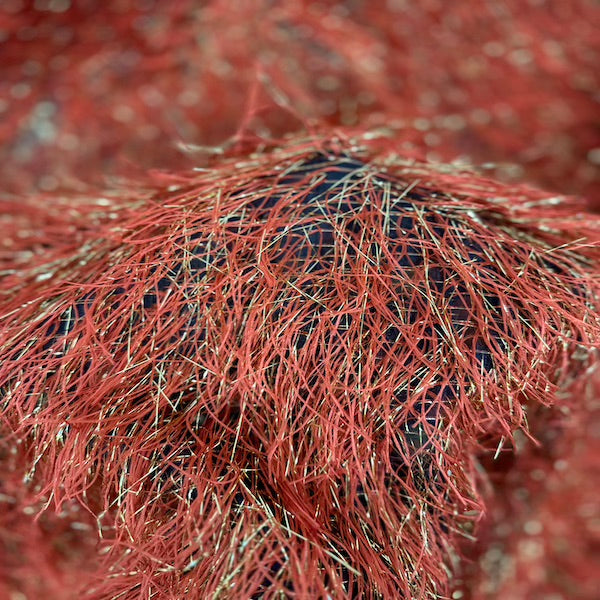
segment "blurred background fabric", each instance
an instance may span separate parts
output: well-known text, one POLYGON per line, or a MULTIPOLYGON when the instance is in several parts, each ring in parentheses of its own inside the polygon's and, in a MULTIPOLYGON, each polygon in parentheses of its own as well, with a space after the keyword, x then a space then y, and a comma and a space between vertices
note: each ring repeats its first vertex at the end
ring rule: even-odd
POLYGON ((525 181, 556 192, 589 195, 597 192, 600 155, 598 67, 600 14, 595 0, 517 0, 444 2, 440 0, 349 0, 344 2, 220 0, 163 2, 148 0, 4 0, 0 9, 0 122, 1 174, 5 190, 52 189, 73 178, 87 182, 134 168, 170 167, 195 164, 185 147, 221 145, 236 135, 278 136, 301 129, 309 122, 390 129, 407 152, 416 151, 435 161, 461 160, 484 166, 490 175, 509 181, 525 181))

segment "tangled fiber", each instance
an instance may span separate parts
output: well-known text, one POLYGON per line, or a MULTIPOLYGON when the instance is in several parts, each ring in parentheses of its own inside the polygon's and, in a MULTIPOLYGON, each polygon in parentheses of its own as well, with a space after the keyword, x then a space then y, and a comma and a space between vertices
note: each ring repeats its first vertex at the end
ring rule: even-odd
POLYGON ((593 0, 500 0, 492 2, 320 1, 3 0, 0 4, 0 487, 0 599, 171 598, 457 597, 478 600, 596 599, 599 537, 598 360, 598 218, 583 214, 587 202, 503 185, 431 161, 472 161, 498 180, 531 182, 562 193, 586 193, 598 209, 598 11, 593 0), (294 131, 320 133, 268 143, 294 131), (173 175, 146 173, 152 167, 172 169, 173 175))
POLYGON ((599 336, 597 262, 598 219, 577 217, 570 202, 524 188, 507 188, 471 174, 402 159, 378 140, 318 137, 291 140, 247 158, 225 157, 192 174, 169 177, 150 197, 119 199, 115 219, 100 220, 76 250, 57 245, 46 261, 7 270, 0 282, 3 297, 0 336, 0 408, 5 424, 28 450, 30 477, 42 482, 39 495, 57 506, 76 499, 97 517, 105 556, 87 595, 96 598, 431 598, 447 596, 464 537, 469 537, 485 506, 475 457, 486 448, 510 445, 516 431, 527 431, 527 413, 541 406, 569 406, 563 391, 589 376, 599 336))

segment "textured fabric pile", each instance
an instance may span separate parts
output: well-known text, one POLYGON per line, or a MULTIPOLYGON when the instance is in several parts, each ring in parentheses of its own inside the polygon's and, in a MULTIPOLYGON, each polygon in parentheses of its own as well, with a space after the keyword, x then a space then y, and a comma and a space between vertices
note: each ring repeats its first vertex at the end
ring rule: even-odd
POLYGON ((0 84, 4 192, 0 219, 0 594, 9 598, 179 599, 184 598, 594 598, 598 531, 598 393, 600 218, 589 211, 594 201, 538 190, 531 183, 566 192, 594 192, 598 139, 593 129, 594 57, 591 4, 581 1, 562 6, 509 2, 438 6, 436 2, 337 3, 193 3, 114 2, 100 8, 93 2, 9 2, 1 10, 5 78, 0 84), (478 170, 464 164, 497 161, 478 170))

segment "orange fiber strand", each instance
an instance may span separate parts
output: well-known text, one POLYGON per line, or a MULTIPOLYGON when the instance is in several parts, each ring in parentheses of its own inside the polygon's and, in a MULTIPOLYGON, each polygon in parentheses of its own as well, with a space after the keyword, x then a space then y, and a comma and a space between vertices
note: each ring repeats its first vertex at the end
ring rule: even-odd
POLYGON ((56 246, 50 259, 7 270, 0 281, 0 413, 6 427, 28 448, 29 478, 41 481, 39 495, 57 507, 77 500, 98 518, 104 563, 85 592, 91 598, 431 598, 447 596, 465 544, 486 509, 487 489, 476 458, 492 445, 507 447, 528 435, 529 414, 553 406, 567 410, 576 400, 563 392, 590 376, 600 335, 597 267, 599 218, 576 212, 577 202, 521 187, 507 187, 465 171, 403 159, 390 141, 341 134, 287 139, 257 154, 220 157, 193 173, 154 181, 155 193, 121 198, 115 219, 102 218, 77 248, 56 246))

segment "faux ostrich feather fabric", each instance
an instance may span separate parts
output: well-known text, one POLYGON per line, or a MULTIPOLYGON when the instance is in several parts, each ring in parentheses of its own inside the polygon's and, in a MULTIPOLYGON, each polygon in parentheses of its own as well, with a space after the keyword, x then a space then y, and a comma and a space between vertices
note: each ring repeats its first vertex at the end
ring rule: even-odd
MULTIPOLYGON (((595 139, 589 131, 570 154, 552 154, 540 140, 568 136, 591 120, 588 34, 589 4, 576 2, 570 9, 506 3, 442 10, 437 4, 287 3, 175 3, 169 8, 148 3, 9 2, 3 13, 9 94, 3 207, 0 288, 0 466, 0 596, 10 598, 178 599, 183 598, 594 598, 597 533, 598 348, 600 329, 597 264, 600 223, 589 201, 489 179, 515 177, 571 192, 594 189, 595 139), (515 54, 510 66, 474 80, 537 83, 552 106, 569 106, 573 116, 550 125, 536 112, 536 140, 484 118, 478 102, 487 97, 487 115, 504 114, 492 94, 462 83, 462 100, 438 69, 447 64, 458 81, 469 75, 449 59, 477 63, 474 49, 516 43, 523 50, 553 49, 553 38, 580 83, 557 81, 540 54, 515 54), (518 139, 523 153, 483 170, 437 162, 469 153, 473 162, 508 158, 518 139), (480 120, 479 126, 431 99, 432 83, 444 83, 452 102, 480 120), (425 36, 410 55, 399 54, 408 22, 425 36), (580 26, 581 40, 555 40, 561 15, 568 31, 580 26), (179 94, 168 110, 158 99, 169 86, 179 94), (359 50, 371 66, 379 60, 389 82, 359 60, 359 50), (455 55, 431 47, 444 39, 455 55), (428 77, 415 76, 433 56, 428 77), (377 101, 349 105, 353 96, 377 101), (268 55, 286 47, 282 61, 268 55)), ((533 107, 506 95, 512 110, 526 120, 533 107)))

